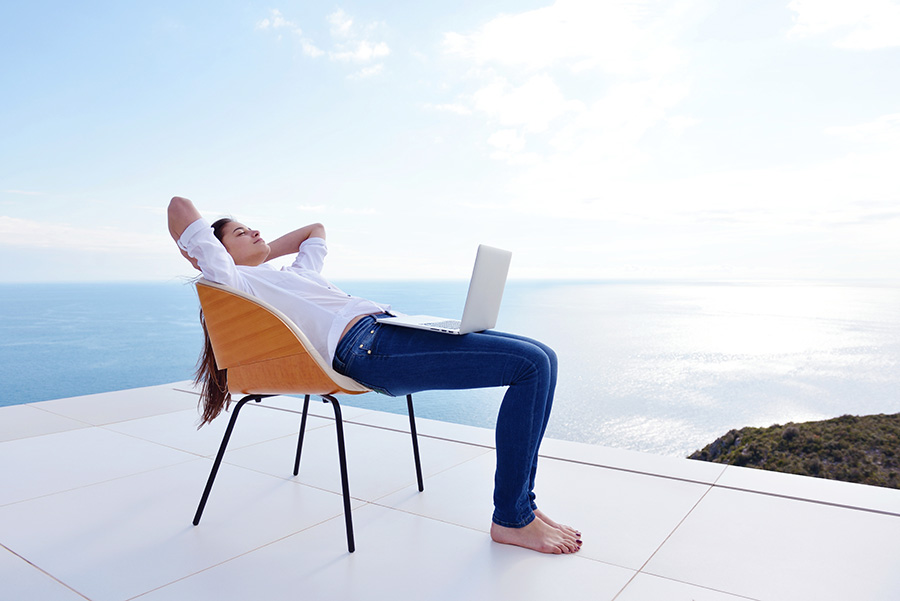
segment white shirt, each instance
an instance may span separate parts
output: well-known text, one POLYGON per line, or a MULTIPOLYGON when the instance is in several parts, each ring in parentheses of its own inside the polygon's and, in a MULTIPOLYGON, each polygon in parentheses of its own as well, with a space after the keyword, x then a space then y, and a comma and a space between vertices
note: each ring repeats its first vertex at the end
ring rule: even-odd
POLYGON ((346 294, 320 275, 328 249, 323 238, 310 238, 303 242, 292 265, 278 270, 269 265, 251 266, 236 265, 221 242, 214 236, 211 226, 203 219, 199 219, 187 227, 178 241, 178 246, 196 260, 205 278, 215 282, 233 287, 264 300, 284 313, 306 334, 325 361, 331 361, 344 329, 357 316, 390 310, 390 306, 376 303, 346 294))

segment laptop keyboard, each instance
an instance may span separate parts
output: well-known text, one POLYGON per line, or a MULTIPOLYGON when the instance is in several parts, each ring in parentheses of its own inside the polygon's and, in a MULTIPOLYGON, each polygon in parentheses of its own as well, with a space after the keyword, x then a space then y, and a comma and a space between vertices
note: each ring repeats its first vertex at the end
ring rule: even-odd
POLYGON ((460 326, 460 320, 446 320, 444 321, 434 322, 422 324, 429 327, 445 329, 458 329, 460 326))

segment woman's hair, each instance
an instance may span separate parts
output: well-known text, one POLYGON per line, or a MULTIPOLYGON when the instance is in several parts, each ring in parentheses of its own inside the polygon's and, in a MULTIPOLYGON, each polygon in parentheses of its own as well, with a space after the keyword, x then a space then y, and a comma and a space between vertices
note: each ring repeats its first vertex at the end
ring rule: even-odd
POLYGON ((234 220, 230 218, 223 218, 218 220, 211 225, 214 234, 217 239, 221 242, 223 238, 224 234, 224 228, 227 224, 232 222, 234 220))
MULTIPOLYGON (((202 309, 200 313, 200 320, 204 336, 204 343, 195 374, 194 384, 201 388, 200 399, 203 409, 200 427, 210 422, 220 414, 222 410, 228 406, 231 400, 231 396, 227 386, 227 369, 218 369, 202 309)), ((222 241, 224 227, 233 220, 225 217, 212 224, 213 233, 220 242, 222 241)))

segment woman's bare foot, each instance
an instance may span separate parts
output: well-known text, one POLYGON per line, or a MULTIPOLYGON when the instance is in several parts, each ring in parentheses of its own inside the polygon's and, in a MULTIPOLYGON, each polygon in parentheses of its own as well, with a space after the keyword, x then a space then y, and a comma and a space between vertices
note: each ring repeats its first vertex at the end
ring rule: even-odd
POLYGON ((580 539, 581 533, 575 529, 569 526, 556 523, 540 510, 535 508, 534 513, 536 517, 552 527, 559 529, 573 536, 577 539, 580 539))
POLYGON ((548 554, 565 554, 577 552, 581 546, 580 537, 558 528, 551 526, 541 519, 535 519, 523 528, 508 528, 492 523, 491 528, 491 538, 496 542, 518 546, 548 554))

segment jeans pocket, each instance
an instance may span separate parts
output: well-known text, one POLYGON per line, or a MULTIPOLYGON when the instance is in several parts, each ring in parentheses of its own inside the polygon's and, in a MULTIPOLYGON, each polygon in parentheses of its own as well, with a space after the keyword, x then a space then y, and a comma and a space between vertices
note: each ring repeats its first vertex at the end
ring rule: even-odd
POLYGON ((371 356, 376 332, 377 324, 371 323, 362 327, 358 324, 338 343, 332 364, 335 370, 344 375, 351 371, 356 360, 371 356))

